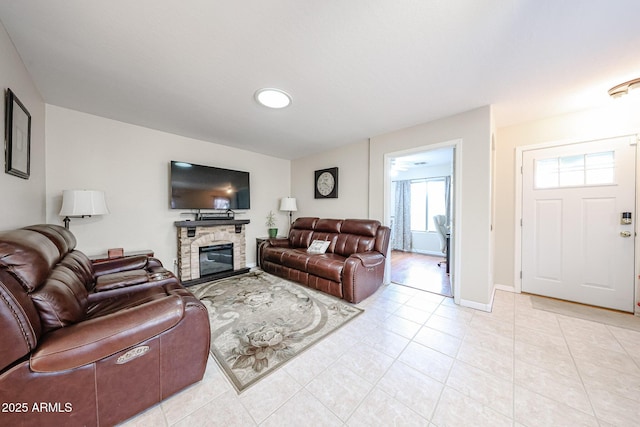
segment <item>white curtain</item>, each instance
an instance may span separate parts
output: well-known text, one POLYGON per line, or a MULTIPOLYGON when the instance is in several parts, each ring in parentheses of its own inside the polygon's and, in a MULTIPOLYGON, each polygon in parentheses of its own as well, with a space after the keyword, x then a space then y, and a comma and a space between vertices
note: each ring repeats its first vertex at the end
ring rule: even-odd
POLYGON ((406 251, 410 251, 412 246, 411 237, 411 192, 409 180, 396 181, 395 200, 395 207, 394 220, 392 226, 392 249, 406 251))

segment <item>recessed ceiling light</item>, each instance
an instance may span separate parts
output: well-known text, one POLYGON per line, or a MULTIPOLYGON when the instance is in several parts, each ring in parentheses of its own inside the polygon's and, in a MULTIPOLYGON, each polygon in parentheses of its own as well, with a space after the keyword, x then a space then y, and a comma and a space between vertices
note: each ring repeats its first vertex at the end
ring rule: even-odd
POLYGON ((278 109, 288 107, 291 103, 291 96, 285 92, 279 89, 273 88, 263 88, 256 91, 254 97, 258 103, 264 106, 271 108, 278 109))

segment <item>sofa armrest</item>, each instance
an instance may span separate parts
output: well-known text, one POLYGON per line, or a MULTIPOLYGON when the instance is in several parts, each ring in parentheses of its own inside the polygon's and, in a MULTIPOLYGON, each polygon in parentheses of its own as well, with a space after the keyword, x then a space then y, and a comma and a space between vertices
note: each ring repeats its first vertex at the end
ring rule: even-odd
POLYGON ((351 258, 359 260, 363 266, 367 268, 371 268, 379 265, 385 262, 385 257, 378 252, 374 252, 370 251, 371 252, 365 252, 352 254, 349 258, 351 258))
POLYGON ((84 365, 95 362, 149 339, 169 329, 179 323, 184 315, 184 304, 182 298, 176 294, 159 299, 154 300, 130 309, 124 309, 115 313, 92 319, 50 332, 31 355, 30 363, 31 369, 36 372, 54 372, 77 368, 84 365))
POLYGON ((93 263, 94 275, 96 278, 102 275, 126 271, 147 268, 150 258, 145 255, 134 256, 119 258, 93 263))
POLYGON ((290 243, 288 239, 286 238, 271 238, 267 240, 267 241, 270 246, 279 247, 290 247, 290 243))
POLYGON ((166 285, 172 285, 181 286, 179 280, 172 274, 164 275, 160 277, 156 277, 152 274, 149 276, 150 280, 146 282, 130 286, 116 288, 92 292, 89 293, 87 299, 89 306, 103 300, 141 291, 151 288, 162 287, 166 285))
POLYGON ((383 282, 386 258, 380 253, 376 251, 357 253, 353 254, 346 259, 343 271, 343 298, 352 303, 358 303, 374 293, 380 286, 383 282))
POLYGON ((122 271, 114 273, 106 274, 97 277, 94 292, 101 292, 134 285, 149 282, 149 276, 145 270, 129 270, 127 271, 122 271))

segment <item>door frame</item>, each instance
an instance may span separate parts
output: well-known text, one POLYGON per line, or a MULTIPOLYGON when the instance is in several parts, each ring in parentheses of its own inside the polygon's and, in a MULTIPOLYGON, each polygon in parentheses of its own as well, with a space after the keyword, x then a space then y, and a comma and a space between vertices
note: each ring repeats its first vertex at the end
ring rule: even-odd
MULTIPOLYGON (((384 174, 383 197, 384 203, 383 212, 385 224, 390 224, 391 211, 390 213, 391 181, 390 171, 392 159, 416 153, 443 148, 451 148, 454 150, 453 165, 453 173, 452 177, 453 181, 452 216, 451 220, 453 233, 453 238, 450 242, 450 249, 449 260, 452 262, 450 266, 450 277, 451 291, 453 295, 453 299, 456 304, 460 304, 460 294, 456 278, 460 276, 460 258, 461 220, 460 214, 462 207, 461 191, 462 187, 461 177, 462 159, 462 138, 448 141, 420 146, 409 149, 390 152, 384 154, 384 174)), ((385 274, 390 278, 390 270, 385 274)), ((390 269, 390 261, 386 267, 390 269)), ((391 245, 389 245, 389 255, 391 250, 391 245)))
MULTIPOLYGON (((637 145, 638 139, 638 134, 621 134, 623 135, 604 136, 593 139, 581 140, 575 139, 559 140, 536 144, 515 147, 515 190, 514 245, 515 252, 514 263, 514 290, 517 294, 522 292, 522 227, 521 223, 522 219, 523 186, 523 153, 526 151, 548 148, 552 148, 567 145, 586 143, 594 142, 609 139, 625 137, 634 137, 637 145)), ((635 272, 639 271, 638 267, 640 259, 640 254, 638 254, 638 217, 640 202, 638 195, 640 187, 640 173, 638 173, 638 163, 639 150, 636 149, 636 177, 635 188, 636 198, 635 202, 636 208, 636 218, 634 221, 634 228, 635 234, 634 239, 634 312, 638 314, 639 308, 637 303, 638 289, 638 282, 635 276, 635 272)))

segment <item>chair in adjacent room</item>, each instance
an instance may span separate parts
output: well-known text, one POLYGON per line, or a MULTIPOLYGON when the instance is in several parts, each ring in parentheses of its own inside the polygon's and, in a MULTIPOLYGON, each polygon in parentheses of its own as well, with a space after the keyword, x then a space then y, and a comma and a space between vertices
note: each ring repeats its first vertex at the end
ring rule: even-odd
MULTIPOLYGON (((448 227, 446 223, 446 215, 435 215, 433 218, 439 240, 440 240, 441 250, 446 256, 447 254, 447 235, 449 232, 448 227)), ((444 263, 447 263, 447 257, 443 260, 438 262, 438 266, 444 263)))

